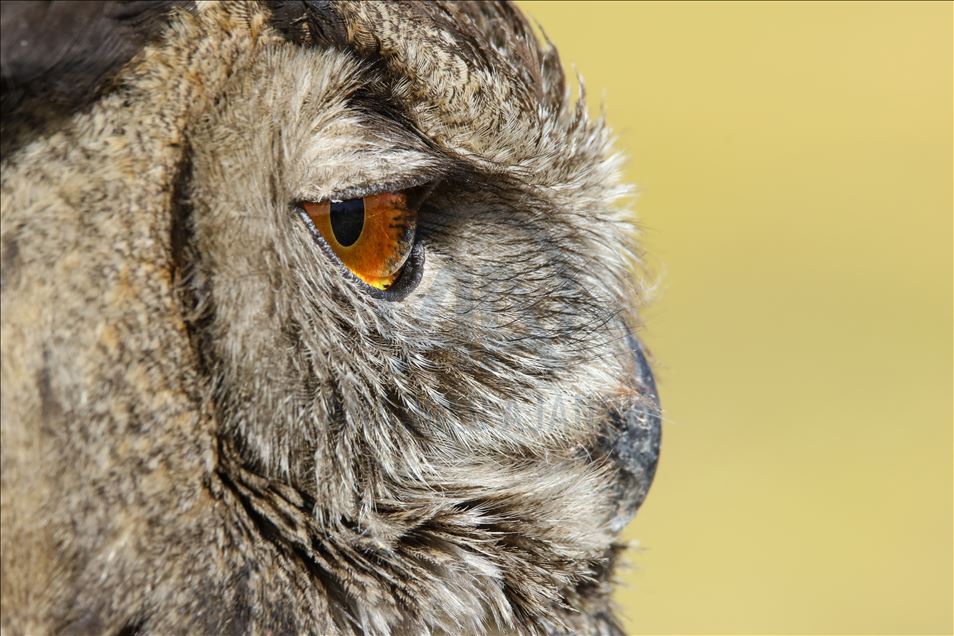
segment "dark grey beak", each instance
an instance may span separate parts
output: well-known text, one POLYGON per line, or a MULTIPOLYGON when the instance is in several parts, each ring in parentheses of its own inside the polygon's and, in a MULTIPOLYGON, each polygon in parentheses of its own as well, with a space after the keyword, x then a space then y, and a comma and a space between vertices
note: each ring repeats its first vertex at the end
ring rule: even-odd
POLYGON ((617 485, 619 494, 617 511, 611 523, 612 530, 617 533, 629 522, 645 499, 654 477, 659 457, 661 436, 661 410, 655 380, 642 345, 627 328, 627 342, 635 362, 636 380, 639 388, 640 398, 622 409, 610 409, 610 425, 602 441, 602 449, 608 459, 617 467, 619 474, 617 485))

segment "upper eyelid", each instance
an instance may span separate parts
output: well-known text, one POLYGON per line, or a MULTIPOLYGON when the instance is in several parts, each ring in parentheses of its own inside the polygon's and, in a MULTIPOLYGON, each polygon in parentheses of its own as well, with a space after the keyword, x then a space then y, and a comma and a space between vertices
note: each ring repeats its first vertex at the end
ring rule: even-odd
POLYGON ((335 191, 330 195, 314 202, 342 201, 367 197, 390 192, 400 192, 417 188, 427 187, 432 184, 436 185, 440 181, 440 177, 429 175, 391 181, 378 182, 368 185, 350 187, 335 191))
MULTIPOLYGON (((360 198, 390 192, 421 189, 431 193, 441 182, 454 181, 470 182, 482 172, 465 159, 448 153, 418 136, 419 146, 407 145, 407 140, 398 135, 391 137, 386 130, 378 129, 381 136, 378 141, 386 147, 373 149, 361 147, 346 161, 332 159, 332 164, 319 168, 317 172, 308 170, 295 179, 303 186, 292 190, 296 201, 319 202, 337 201, 360 198), (366 151, 369 157, 377 155, 375 163, 380 163, 382 149, 386 155, 395 150, 391 165, 401 166, 390 175, 372 179, 370 174, 366 173, 352 180, 343 179, 343 184, 331 184, 327 189, 311 187, 329 181, 335 170, 330 166, 340 162, 343 168, 350 163, 359 162, 366 151), (387 140, 390 136, 390 147, 387 140)), ((374 126, 373 122, 368 122, 363 126, 374 126)), ((307 163, 315 160, 309 157, 307 163)), ((320 165, 325 162, 318 159, 320 165)))
POLYGON ((449 158, 442 167, 431 165, 421 172, 387 180, 377 180, 348 187, 331 189, 329 193, 318 196, 309 196, 305 192, 296 197, 296 203, 305 202, 320 203, 361 198, 385 193, 406 192, 414 193, 418 204, 423 203, 433 193, 446 184, 458 181, 471 181, 474 172, 460 160, 449 158))
POLYGON ((444 172, 440 158, 426 149, 388 148, 385 141, 382 147, 352 147, 350 153, 346 147, 334 147, 325 158, 314 152, 297 160, 304 164, 302 170, 294 176, 295 185, 288 192, 295 201, 321 202, 352 199, 390 192, 395 192, 423 186, 442 177, 444 172))

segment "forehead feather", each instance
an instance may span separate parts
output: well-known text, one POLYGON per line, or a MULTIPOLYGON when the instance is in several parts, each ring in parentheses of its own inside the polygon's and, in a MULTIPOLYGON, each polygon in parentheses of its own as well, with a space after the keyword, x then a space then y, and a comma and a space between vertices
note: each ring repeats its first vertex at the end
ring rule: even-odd
POLYGON ((551 140, 546 139, 545 130, 566 127, 552 124, 566 118, 566 92, 560 62, 553 46, 541 47, 524 16, 512 5, 502 2, 426 2, 416 3, 354 2, 293 2, 272 7, 272 23, 288 40, 305 45, 345 47, 384 70, 395 84, 395 92, 421 131, 444 147, 491 167, 536 157, 551 140))

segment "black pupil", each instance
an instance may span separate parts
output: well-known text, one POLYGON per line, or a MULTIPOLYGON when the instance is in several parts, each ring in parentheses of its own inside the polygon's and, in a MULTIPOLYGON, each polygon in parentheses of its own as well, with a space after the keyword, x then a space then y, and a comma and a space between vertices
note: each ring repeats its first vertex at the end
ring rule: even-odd
POLYGON ((347 247, 355 243, 360 236, 363 228, 365 212, 363 199, 359 198, 338 202, 330 202, 330 222, 335 238, 340 245, 347 247))

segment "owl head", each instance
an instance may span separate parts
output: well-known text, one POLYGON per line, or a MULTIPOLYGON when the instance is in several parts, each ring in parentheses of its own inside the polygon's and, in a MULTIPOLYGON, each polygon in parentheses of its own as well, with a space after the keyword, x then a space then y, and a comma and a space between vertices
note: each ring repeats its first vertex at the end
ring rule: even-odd
POLYGON ((288 2, 3 4, 2 338, 3 624, 11 633, 56 630, 74 633, 607 633, 618 629, 610 597, 620 531, 646 495, 659 453, 657 393, 637 334, 640 297, 634 229, 607 129, 570 96, 555 48, 538 42, 525 18, 509 3, 288 2))

